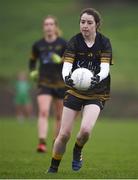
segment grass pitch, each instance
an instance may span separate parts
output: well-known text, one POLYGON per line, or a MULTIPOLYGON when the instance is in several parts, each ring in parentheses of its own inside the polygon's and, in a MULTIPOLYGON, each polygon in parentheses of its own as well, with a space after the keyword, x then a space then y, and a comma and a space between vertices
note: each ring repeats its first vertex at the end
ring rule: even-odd
POLYGON ((72 150, 74 143, 76 134, 78 130, 80 124, 79 119, 75 124, 74 129, 72 133, 72 136, 67 147, 66 153, 61 163, 59 171, 57 174, 50 175, 46 173, 50 163, 52 146, 52 129, 53 121, 51 118, 50 123, 48 143, 48 153, 44 154, 39 154, 36 152, 37 138, 37 130, 35 121, 31 122, 27 121, 23 123, 18 123, 15 119, 11 119, 1 118, 0 123, 0 178, 45 178, 45 179, 49 178, 53 179, 76 178, 100 178, 138 178, 138 142, 137 144, 138 134, 137 132, 138 128, 138 122, 131 120, 126 121, 124 120, 114 120, 100 119, 97 123, 95 127, 91 138, 88 143, 85 147, 83 151, 84 163, 82 169, 78 172, 73 172, 71 168, 72 154, 72 150))

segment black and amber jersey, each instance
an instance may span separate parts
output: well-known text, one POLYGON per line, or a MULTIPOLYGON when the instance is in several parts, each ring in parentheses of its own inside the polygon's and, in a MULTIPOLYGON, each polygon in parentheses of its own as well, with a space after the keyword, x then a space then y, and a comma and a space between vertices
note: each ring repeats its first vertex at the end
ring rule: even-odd
POLYGON ((66 41, 63 39, 59 37, 55 40, 55 41, 50 43, 45 40, 44 38, 38 41, 32 46, 32 50, 31 57, 29 63, 29 67, 30 71, 34 70, 36 68, 36 64, 38 60, 39 62, 39 75, 38 84, 41 85, 45 85, 49 87, 53 87, 60 88, 65 86, 62 77, 62 70, 63 62, 59 64, 55 63, 52 61, 52 57, 53 53, 55 53, 61 57, 62 57, 66 47, 66 41))
MULTIPOLYGON (((89 48, 86 44, 83 37, 81 33, 78 34, 73 37, 68 43, 67 48, 64 54, 64 62, 69 62, 73 64, 73 66, 72 71, 73 71, 78 68, 82 67, 86 68, 90 70, 94 73, 94 75, 98 74, 100 71, 100 65, 102 62, 106 62, 110 64, 111 65, 113 64, 112 59, 112 49, 111 44, 109 39, 103 35, 101 33, 97 32, 95 40, 95 42, 92 47, 89 48)), ((67 92, 77 97, 85 99, 99 99, 104 101, 105 100, 109 99, 110 93, 110 75, 109 73, 108 77, 103 80, 92 89, 94 90, 81 91, 74 88, 69 88, 67 92)))

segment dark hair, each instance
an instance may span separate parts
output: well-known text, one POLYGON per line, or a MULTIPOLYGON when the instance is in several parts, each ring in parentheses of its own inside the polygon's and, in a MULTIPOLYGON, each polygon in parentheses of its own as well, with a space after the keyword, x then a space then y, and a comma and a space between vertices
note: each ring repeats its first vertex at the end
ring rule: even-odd
POLYGON ((96 10, 92 8, 85 8, 87 9, 83 9, 80 14, 80 20, 82 16, 82 15, 86 13, 86 14, 91 15, 93 16, 97 26, 97 29, 99 29, 101 24, 101 17, 100 13, 96 10))

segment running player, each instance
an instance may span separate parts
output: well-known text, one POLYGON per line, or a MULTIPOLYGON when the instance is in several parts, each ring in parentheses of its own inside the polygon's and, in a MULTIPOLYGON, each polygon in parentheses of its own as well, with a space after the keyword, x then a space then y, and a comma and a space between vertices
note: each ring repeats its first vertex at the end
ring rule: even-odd
POLYGON ((54 132, 54 140, 58 134, 60 126, 61 115, 63 107, 63 103, 64 91, 65 87, 64 82, 62 78, 62 69, 63 63, 61 59, 66 47, 66 43, 65 40, 60 37, 60 31, 57 20, 55 17, 50 15, 45 18, 43 23, 43 27, 44 37, 40 40, 35 43, 32 48, 32 57, 30 58, 29 65, 30 71, 30 76, 37 80, 38 89, 37 90, 38 114, 38 135, 39 141, 37 151, 40 152, 46 152, 46 141, 48 129, 48 118, 51 104, 52 100, 54 100, 55 112, 56 119, 55 123, 54 132), (39 61, 39 70, 37 73, 36 68, 36 63, 38 59, 39 61))
POLYGON ((98 31, 100 26, 101 21, 99 13, 95 10, 91 8, 83 10, 80 15, 80 32, 71 39, 68 44, 64 55, 63 76, 66 84, 69 88, 66 93, 64 100, 64 106, 63 111, 60 131, 55 141, 53 148, 53 153, 50 167, 48 171, 49 173, 53 173, 57 172, 61 160, 66 148, 66 145, 70 137, 72 128, 73 126, 74 120, 78 112, 82 110, 82 119, 80 129, 77 136, 73 151, 72 169, 77 172, 82 166, 82 150, 85 144, 88 140, 91 132, 101 111, 103 108, 106 100, 108 100, 110 95, 110 78, 109 67, 112 63, 112 50, 111 45, 109 39, 102 34, 98 31), (71 72, 80 67, 84 67, 90 69, 94 74, 94 78, 92 78, 90 89, 86 91, 80 91, 73 88, 74 83, 71 77, 71 72))

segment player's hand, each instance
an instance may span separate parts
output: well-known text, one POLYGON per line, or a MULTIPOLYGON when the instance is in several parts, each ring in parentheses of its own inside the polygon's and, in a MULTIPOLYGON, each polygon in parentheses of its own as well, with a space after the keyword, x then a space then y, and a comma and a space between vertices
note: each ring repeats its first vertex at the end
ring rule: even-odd
POLYGON ((69 74, 69 75, 65 77, 65 81, 66 85, 73 87, 74 85, 73 80, 71 78, 71 74, 69 74))
POLYGON ((93 89, 95 86, 96 85, 100 82, 100 76, 98 75, 95 76, 91 78, 91 81, 92 79, 91 84, 89 89, 93 89))
POLYGON ((53 53, 51 57, 53 62, 57 64, 60 64, 62 62, 62 58, 58 55, 59 54, 53 53))
POLYGON ((38 80, 38 73, 39 75, 38 70, 34 70, 30 72, 30 76, 31 80, 36 81, 38 80))

